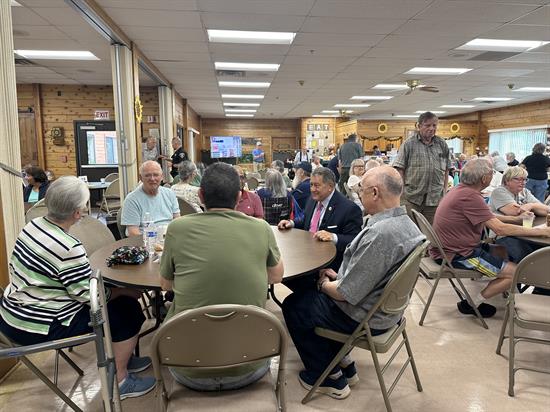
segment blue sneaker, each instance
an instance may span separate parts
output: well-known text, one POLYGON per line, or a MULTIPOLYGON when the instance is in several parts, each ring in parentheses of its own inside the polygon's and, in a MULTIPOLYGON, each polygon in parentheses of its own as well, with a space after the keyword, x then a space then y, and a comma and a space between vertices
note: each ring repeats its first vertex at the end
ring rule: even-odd
POLYGON ((145 370, 150 367, 152 362, 151 358, 147 356, 141 357, 137 357, 133 355, 132 355, 129 360, 127 366, 128 373, 136 373, 141 372, 145 370))
POLYGON ((121 385, 119 385, 120 399, 123 400, 127 398, 138 397, 143 395, 149 392, 154 389, 156 382, 155 378, 151 377, 138 377, 133 374, 128 374, 128 375, 121 385))
POLYGON ((347 367, 342 367, 340 364, 340 367, 347 381, 349 386, 353 386, 357 384, 359 382, 359 378, 356 371, 355 362, 351 362, 347 367))
MULTIPOLYGON (((342 373, 339 378, 335 379, 327 377, 316 390, 317 392, 325 394, 333 398, 338 399, 345 399, 350 395, 351 391, 346 379, 342 373)), ((299 383, 306 389, 310 391, 314 384, 315 384, 316 378, 314 378, 306 371, 304 370, 299 372, 299 383)))

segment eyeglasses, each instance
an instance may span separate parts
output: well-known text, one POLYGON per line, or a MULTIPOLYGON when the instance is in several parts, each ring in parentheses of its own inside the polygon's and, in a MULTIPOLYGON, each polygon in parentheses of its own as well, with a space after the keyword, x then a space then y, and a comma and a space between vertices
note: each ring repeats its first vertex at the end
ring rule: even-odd
POLYGON ((147 179, 152 178, 157 178, 162 176, 162 173, 148 173, 143 175, 143 178, 147 179))
POLYGON ((510 179, 518 183, 525 183, 527 180, 527 178, 521 178, 518 177, 510 179))
MULTIPOLYGON (((361 194, 365 193, 365 191, 370 189, 375 189, 377 187, 375 186, 369 186, 363 187, 360 182, 356 187, 356 191, 361 194)), ((373 190, 373 194, 375 191, 373 190)))
POLYGON ((366 167, 363 165, 355 165, 354 168, 360 168, 364 169, 366 167))

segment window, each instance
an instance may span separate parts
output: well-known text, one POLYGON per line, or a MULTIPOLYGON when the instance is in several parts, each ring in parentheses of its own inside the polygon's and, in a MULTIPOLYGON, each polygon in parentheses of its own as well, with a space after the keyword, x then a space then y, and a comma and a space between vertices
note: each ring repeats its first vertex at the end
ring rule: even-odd
POLYGON ((446 140, 447 146, 448 144, 449 149, 452 149, 452 152, 455 154, 459 153, 463 153, 463 140, 458 138, 452 138, 454 139, 450 139, 446 140))
POLYGON ((547 138, 547 127, 539 127, 541 128, 499 130, 489 131, 489 154, 497 150, 503 158, 507 152, 513 152, 520 163, 526 156, 531 154, 533 146, 537 143, 544 143, 546 146, 547 138))

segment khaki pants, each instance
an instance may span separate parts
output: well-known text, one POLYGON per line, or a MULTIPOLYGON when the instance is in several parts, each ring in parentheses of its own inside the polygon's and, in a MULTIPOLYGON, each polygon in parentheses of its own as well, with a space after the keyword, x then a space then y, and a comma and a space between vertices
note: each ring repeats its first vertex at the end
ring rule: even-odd
POLYGON ((401 205, 404 205, 406 207, 407 213, 412 220, 415 221, 411 210, 415 210, 423 215, 424 215, 431 225, 433 221, 437 207, 438 206, 427 206, 423 204, 421 205, 417 205, 410 202, 403 197, 401 199, 401 205))

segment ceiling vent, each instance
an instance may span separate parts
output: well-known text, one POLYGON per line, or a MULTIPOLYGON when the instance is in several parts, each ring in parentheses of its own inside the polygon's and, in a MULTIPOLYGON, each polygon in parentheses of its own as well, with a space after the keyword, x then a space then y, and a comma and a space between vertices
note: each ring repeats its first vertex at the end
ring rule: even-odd
POLYGON ((235 70, 216 70, 216 75, 219 77, 241 78, 242 78, 246 77, 246 73, 245 71, 235 70))
POLYGON ((489 51, 477 55, 466 60, 475 61, 501 61, 507 59, 516 55, 520 54, 522 52, 505 52, 489 51))
POLYGON ((37 65, 29 60, 22 58, 15 58, 15 65, 18 66, 34 66, 37 65))

